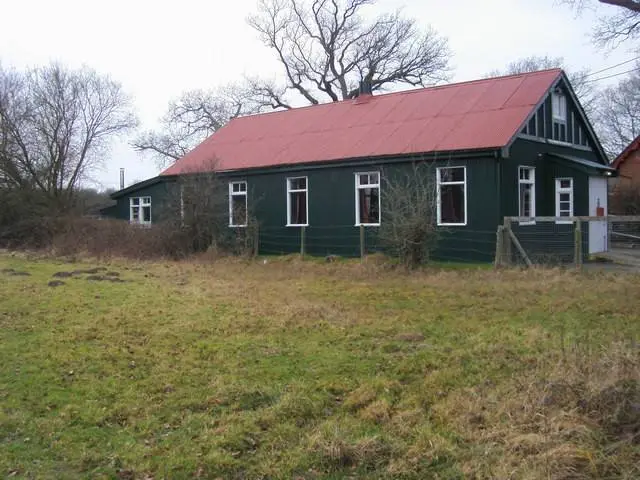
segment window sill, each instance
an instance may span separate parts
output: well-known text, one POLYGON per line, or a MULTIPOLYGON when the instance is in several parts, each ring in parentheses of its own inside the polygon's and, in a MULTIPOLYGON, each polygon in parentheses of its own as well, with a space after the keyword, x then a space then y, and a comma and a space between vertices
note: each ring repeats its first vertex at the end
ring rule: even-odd
POLYGON ((289 227, 307 227, 309 226, 308 222, 307 224, 287 224, 284 226, 289 227))
POLYGON ((536 225, 536 221, 534 220, 530 220, 532 221, 527 221, 519 222, 519 225, 522 226, 532 225, 536 225))
POLYGON ((355 227, 361 227, 359 226, 368 227, 380 227, 381 224, 379 223, 357 223, 356 222, 355 227))
POLYGON ((462 227, 467 226, 467 223, 437 223, 437 226, 451 226, 462 227))
POLYGON ((229 228, 246 228, 247 226, 246 224, 242 225, 240 225, 228 224, 229 228))

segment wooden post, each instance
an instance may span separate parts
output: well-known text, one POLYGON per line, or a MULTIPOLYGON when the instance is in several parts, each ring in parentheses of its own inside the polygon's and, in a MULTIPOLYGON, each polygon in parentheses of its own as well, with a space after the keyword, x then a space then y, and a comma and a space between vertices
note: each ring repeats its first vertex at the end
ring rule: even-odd
POLYGON ((497 268, 503 266, 504 246, 504 226, 499 224, 497 228, 496 239, 496 249, 494 266, 497 268))
POLYGON ((581 269, 583 263, 582 252, 582 234, 581 221, 577 219, 575 223, 574 240, 574 249, 575 265, 577 269, 581 269))
POLYGON ((363 262, 365 257, 365 234, 364 225, 360 224, 360 252, 361 262, 363 262))
POLYGON ((253 249, 253 254, 254 258, 258 256, 259 254, 259 225, 257 224, 256 223, 254 232, 253 249))
POLYGON ((513 230, 509 230, 508 232, 510 239, 510 243, 511 241, 515 245, 519 252, 522 256, 527 266, 530 267, 533 265, 526 252, 520 243, 516 236, 512 231, 513 230))
POLYGON ((504 233, 503 248, 504 255, 503 256, 503 263, 508 266, 512 264, 512 253, 511 230, 511 220, 507 217, 505 217, 503 227, 504 228, 503 233, 504 233))
POLYGON ((306 250, 306 244, 305 246, 306 240, 306 227, 302 225, 300 235, 300 254, 303 259, 304 259, 305 254, 306 250))

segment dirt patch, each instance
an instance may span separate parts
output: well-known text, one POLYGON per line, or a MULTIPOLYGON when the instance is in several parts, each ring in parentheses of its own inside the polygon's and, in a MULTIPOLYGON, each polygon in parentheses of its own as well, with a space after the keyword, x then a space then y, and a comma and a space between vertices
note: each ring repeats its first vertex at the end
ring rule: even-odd
POLYGON ((120 272, 110 271, 103 274, 107 277, 118 277, 120 276, 120 272))
POLYGON ((65 285, 65 282, 58 280, 54 280, 49 282, 48 281, 48 286, 51 287, 56 287, 60 286, 65 285))
POLYGON ((10 276, 30 276, 32 275, 28 272, 22 271, 14 271, 9 273, 10 276))
POLYGON ((0 274, 1 273, 9 274, 15 272, 15 270, 11 268, 7 268, 0 270, 0 274))
POLYGON ((53 277, 58 278, 67 278, 72 277, 73 273, 72 272, 60 271, 62 272, 57 272, 52 275, 53 277))

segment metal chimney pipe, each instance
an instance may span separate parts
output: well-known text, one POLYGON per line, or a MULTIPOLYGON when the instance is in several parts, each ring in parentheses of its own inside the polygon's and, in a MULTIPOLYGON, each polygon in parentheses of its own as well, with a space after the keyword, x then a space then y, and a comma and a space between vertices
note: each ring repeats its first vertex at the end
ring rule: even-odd
POLYGON ((125 170, 124 168, 120 168, 120 188, 121 190, 124 189, 125 185, 125 178, 124 173, 125 175, 125 170))

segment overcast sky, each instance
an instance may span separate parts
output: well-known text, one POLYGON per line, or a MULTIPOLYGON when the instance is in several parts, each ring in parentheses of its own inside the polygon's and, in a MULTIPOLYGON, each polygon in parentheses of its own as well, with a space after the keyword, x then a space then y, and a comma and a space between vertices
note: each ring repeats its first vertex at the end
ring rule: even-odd
MULTIPOLYGON (((255 10, 257 0, 183 0, 179 1, 115 0, 100 2, 73 0, 0 0, 0 14, 3 20, 0 30, 0 62, 20 68, 42 64, 55 60, 73 66, 87 65, 118 80, 133 98, 143 128, 151 128, 166 109, 168 101, 188 89, 213 87, 241 79, 244 74, 273 76, 278 67, 269 51, 258 40, 255 33, 246 23, 246 17, 255 10)), ((600 11, 588 12, 579 17, 553 0, 378 0, 377 5, 370 7, 371 14, 394 11, 399 8, 425 26, 430 24, 441 34, 448 37, 453 54, 454 81, 474 79, 517 58, 533 55, 563 56, 569 69, 588 68, 598 70, 632 58, 634 54, 624 47, 608 52, 597 50, 590 44, 589 35, 597 14, 615 7, 600 7, 600 11)), ((127 184, 154 176, 159 172, 153 161, 136 153, 123 141, 115 145, 102 171, 95 173, 95 181, 103 188, 118 187, 118 168, 126 168, 127 184)))

